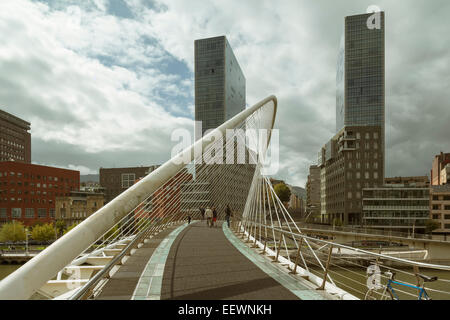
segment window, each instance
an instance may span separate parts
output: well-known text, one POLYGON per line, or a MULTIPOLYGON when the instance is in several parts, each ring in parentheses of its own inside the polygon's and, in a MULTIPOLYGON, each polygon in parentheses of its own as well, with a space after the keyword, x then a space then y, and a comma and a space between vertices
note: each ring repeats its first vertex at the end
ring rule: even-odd
POLYGON ((0 218, 7 218, 7 209, 5 208, 0 208, 0 218))
POLYGON ((439 197, 436 195, 434 195, 433 198, 433 200, 439 200, 439 197))
POLYGON ((47 210, 44 208, 39 208, 38 211, 38 218, 46 218, 47 216, 47 210))
POLYGON ((51 218, 55 218, 55 209, 49 209, 49 214, 51 218))
POLYGON ((444 210, 450 210, 450 205, 445 205, 444 208, 444 210))
POLYGON ((374 179, 378 179, 378 172, 375 171, 373 174, 374 179))
POLYGON ((439 214, 433 214, 432 217, 432 219, 437 220, 439 220, 440 219, 439 214))
POLYGON ((366 171, 365 174, 365 179, 369 179, 369 172, 366 171))
POLYGON ((127 188, 133 185, 135 181, 135 175, 134 173, 131 173, 127 174, 123 174, 121 175, 122 179, 122 188, 127 188))
POLYGON ((373 135, 374 139, 378 139, 378 132, 374 132, 373 135))
POLYGON ((432 206, 433 210, 439 210, 440 209, 440 205, 434 205, 432 206))
POLYGON ((11 212, 12 218, 21 218, 22 211, 21 208, 13 208, 10 210, 12 210, 11 212))
POLYGON ((445 214, 444 217, 445 220, 450 220, 450 214, 445 214))
POLYGON ((65 218, 66 216, 66 209, 65 208, 61 208, 60 210, 61 218, 65 218))
POLYGON ((25 211, 25 218, 34 218, 34 209, 32 208, 26 208, 25 211))

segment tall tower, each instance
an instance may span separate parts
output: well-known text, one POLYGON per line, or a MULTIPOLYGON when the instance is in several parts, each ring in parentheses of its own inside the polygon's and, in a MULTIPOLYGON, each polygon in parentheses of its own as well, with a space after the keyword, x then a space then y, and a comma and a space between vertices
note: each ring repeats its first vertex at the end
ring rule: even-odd
MULTIPOLYGON (((225 36, 213 37, 215 38, 200 39, 195 41, 195 121, 202 121, 202 127, 201 134, 210 129, 214 129, 240 112, 245 109, 246 99, 246 95, 245 78, 237 60, 225 36)), ((195 133, 199 132, 198 128, 195 133)), ((197 136, 196 139, 201 138, 197 136)))
POLYGON ((358 224, 365 223, 362 219, 362 189, 367 188, 373 188, 384 184, 385 160, 385 45, 384 12, 376 12, 345 17, 344 33, 341 39, 337 65, 336 86, 336 134, 328 143, 324 145, 319 153, 319 164, 321 168, 321 191, 325 193, 321 200, 321 212, 323 220, 332 223, 339 221, 345 224, 358 224))
POLYGON ((345 30, 342 38, 338 57, 336 83, 336 133, 345 126, 384 126, 385 122, 385 45, 384 12, 372 13, 345 17, 345 30), (374 14, 378 14, 379 20, 379 28, 375 25, 370 25, 370 19, 374 14))

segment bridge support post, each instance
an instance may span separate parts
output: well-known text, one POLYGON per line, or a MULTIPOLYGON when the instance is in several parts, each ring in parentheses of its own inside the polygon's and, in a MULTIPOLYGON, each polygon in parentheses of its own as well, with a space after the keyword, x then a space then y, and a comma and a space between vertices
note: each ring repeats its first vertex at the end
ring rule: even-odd
POLYGON ((298 261, 300 256, 301 250, 303 239, 302 237, 300 240, 300 241, 295 260, 294 268, 293 268, 292 272, 289 273, 296 275, 294 274, 297 274, 296 269, 297 271, 298 261))
POLYGON ((277 262, 279 257, 279 255, 281 248, 282 236, 284 235, 280 234, 280 237, 277 249, 276 256, 274 258, 274 262, 277 262))
POLYGON ((331 259, 333 246, 331 245, 329 249, 328 257, 327 261, 323 278, 322 285, 316 290, 324 290, 325 288, 326 281, 328 274, 329 267, 331 259))

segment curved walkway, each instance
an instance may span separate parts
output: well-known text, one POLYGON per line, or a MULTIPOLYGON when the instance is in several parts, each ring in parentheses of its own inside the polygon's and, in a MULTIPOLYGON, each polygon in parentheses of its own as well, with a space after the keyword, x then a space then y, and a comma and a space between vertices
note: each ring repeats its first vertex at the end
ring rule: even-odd
POLYGON ((182 300, 295 300, 326 299, 323 293, 317 291, 303 279, 296 279, 281 270, 273 263, 247 246, 230 231, 227 226, 220 224, 214 228, 207 227, 205 222, 201 221, 187 225, 170 227, 146 242, 144 246, 136 251, 112 277, 106 284, 100 295, 97 299, 182 300))
POLYGON ((161 299, 188 300, 220 300, 224 299, 241 300, 289 300, 300 299, 297 295, 287 289, 246 257, 230 242, 224 233, 221 225, 215 228, 208 228, 205 222, 192 223, 188 228, 183 230, 173 244, 168 256, 164 270, 161 293, 161 299))

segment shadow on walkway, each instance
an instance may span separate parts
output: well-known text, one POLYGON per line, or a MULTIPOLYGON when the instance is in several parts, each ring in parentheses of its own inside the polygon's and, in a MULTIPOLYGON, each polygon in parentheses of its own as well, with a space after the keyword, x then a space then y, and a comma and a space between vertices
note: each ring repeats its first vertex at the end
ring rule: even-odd
POLYGON ((206 300, 230 299, 235 300, 286 300, 297 299, 299 298, 264 272, 242 254, 228 241, 221 228, 221 223, 215 228, 208 228, 205 222, 198 222, 192 224, 181 233, 173 244, 166 262, 162 284, 161 299, 206 300))

